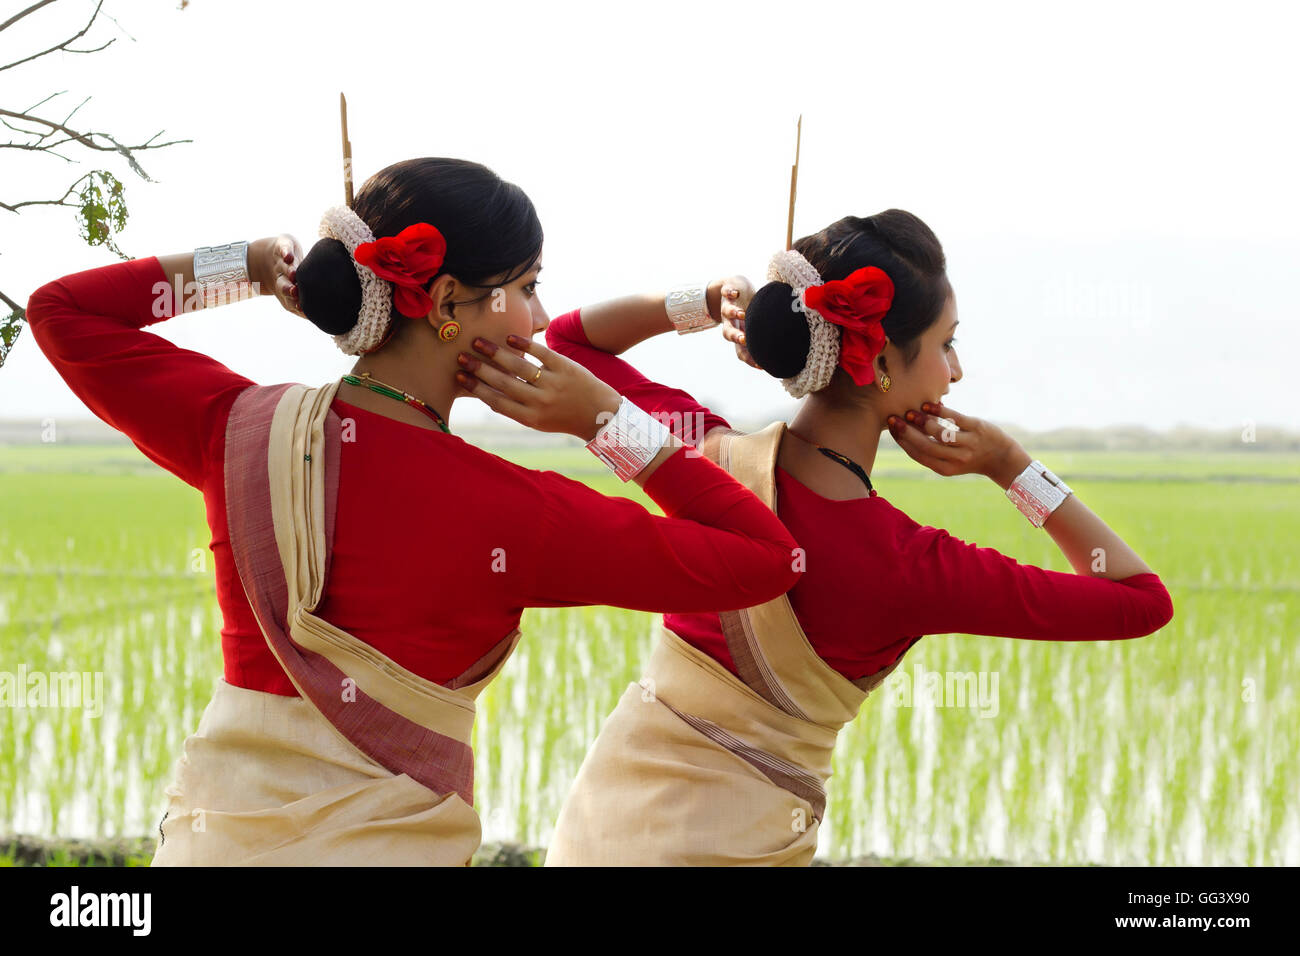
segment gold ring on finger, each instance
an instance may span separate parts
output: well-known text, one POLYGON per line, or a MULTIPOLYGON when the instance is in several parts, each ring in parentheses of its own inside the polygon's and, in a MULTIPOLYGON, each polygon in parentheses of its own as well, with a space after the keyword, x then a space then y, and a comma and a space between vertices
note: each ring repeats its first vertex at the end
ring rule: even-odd
POLYGON ((542 374, 543 368, 539 366, 535 374, 529 381, 530 384, 536 384, 542 374))

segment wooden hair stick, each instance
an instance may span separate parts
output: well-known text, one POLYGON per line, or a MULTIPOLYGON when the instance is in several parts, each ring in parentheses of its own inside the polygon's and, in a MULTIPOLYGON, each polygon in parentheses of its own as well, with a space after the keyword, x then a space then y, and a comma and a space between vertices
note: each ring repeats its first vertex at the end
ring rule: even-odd
POLYGON ((344 174, 345 203, 348 207, 352 208, 353 202, 352 153, 348 135, 346 98, 341 91, 340 96, 341 126, 344 174))
POLYGON ((802 117, 800 113, 797 124, 796 151, 795 161, 792 167, 791 172, 789 207, 787 230, 786 249, 791 250, 793 241, 793 222, 795 206, 799 157, 801 138, 801 129, 802 117))

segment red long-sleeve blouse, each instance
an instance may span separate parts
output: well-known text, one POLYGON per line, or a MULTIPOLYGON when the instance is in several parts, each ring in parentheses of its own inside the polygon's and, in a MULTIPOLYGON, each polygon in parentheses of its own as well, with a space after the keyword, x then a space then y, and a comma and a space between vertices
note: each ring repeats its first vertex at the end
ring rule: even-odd
MULTIPOLYGON (((1041 640, 1102 640, 1140 637, 1158 630, 1173 617, 1172 599, 1156 573, 1142 573, 1118 581, 1027 566, 993 549, 964 542, 941 529, 919 525, 880 495, 845 501, 825 499, 776 466, 778 514, 806 552, 806 569, 788 595, 793 609, 814 650, 841 674, 852 680, 875 673, 901 657, 922 635, 953 632, 1041 640)), ((578 310, 553 319, 546 332, 548 347, 577 361, 647 411, 659 415, 685 441, 698 442, 714 427, 730 425, 683 391, 652 382, 623 359, 590 345, 578 310)), ((664 625, 735 672, 717 612, 665 613, 664 625)))
MULTIPOLYGON (((605 496, 558 473, 522 468, 451 435, 390 419, 335 398, 332 408, 356 423, 354 441, 342 443, 334 552, 318 614, 424 678, 443 684, 464 671, 519 624, 524 607, 607 605, 650 611, 696 612, 748 606, 783 594, 798 578, 791 556, 797 544, 775 515, 731 476, 704 457, 682 449, 661 464, 643 488, 666 514, 658 517, 630 499, 605 496)), ((223 469, 226 422, 234 399, 253 382, 206 355, 182 348, 141 328, 172 316, 167 310, 154 314, 155 285, 166 281, 157 258, 147 258, 70 275, 41 287, 30 299, 27 316, 34 339, 75 394, 100 418, 129 437, 151 460, 203 493, 212 539, 226 681, 238 686, 292 696, 297 694, 265 643, 240 583, 229 547, 223 469)))

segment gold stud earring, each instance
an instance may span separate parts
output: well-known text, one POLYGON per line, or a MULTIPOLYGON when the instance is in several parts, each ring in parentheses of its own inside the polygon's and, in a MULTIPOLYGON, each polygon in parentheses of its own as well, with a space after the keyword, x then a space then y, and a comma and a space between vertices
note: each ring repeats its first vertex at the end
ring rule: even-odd
POLYGON ((879 385, 882 392, 888 392, 892 384, 888 375, 882 372, 881 375, 879 385))

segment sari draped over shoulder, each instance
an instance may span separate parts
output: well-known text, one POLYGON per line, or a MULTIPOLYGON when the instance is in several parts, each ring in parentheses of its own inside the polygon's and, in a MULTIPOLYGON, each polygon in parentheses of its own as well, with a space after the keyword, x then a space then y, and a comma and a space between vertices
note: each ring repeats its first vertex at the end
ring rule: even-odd
POLYGON ((303 385, 249 386, 234 402, 227 425, 224 470, 230 545, 241 583, 270 649, 301 696, 289 697, 238 687, 221 680, 177 766, 154 865, 467 865, 481 840, 480 822, 473 808, 474 755, 470 744, 477 694, 495 677, 521 637, 517 627, 459 677, 443 686, 420 677, 357 638, 313 614, 322 597, 332 551, 338 492, 341 420, 331 407, 339 382, 312 388, 303 385))
MULTIPOLYGON (((640 684, 629 685, 585 759, 560 814, 545 865, 808 865, 814 857, 837 734, 899 662, 852 682, 818 657, 798 621, 786 594, 760 606, 720 613, 724 633, 739 676, 663 627, 640 684)), ((779 421, 754 434, 723 438, 719 464, 776 511, 775 465, 786 423, 779 421)))

